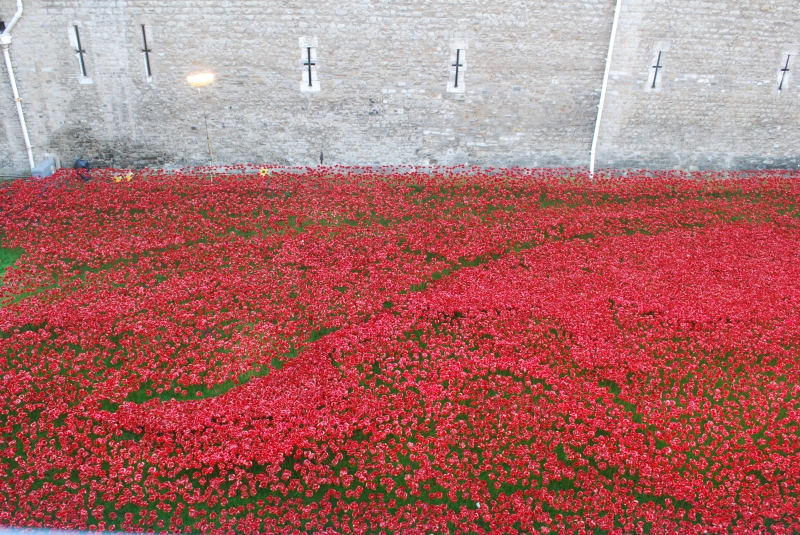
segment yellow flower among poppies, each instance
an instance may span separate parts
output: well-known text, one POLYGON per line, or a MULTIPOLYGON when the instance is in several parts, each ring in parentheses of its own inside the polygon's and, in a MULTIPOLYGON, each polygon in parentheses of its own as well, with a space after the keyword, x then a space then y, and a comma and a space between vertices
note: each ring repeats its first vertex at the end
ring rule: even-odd
POLYGON ((124 176, 120 175, 115 175, 113 178, 114 182, 118 183, 123 181, 124 180, 129 182, 133 179, 133 175, 132 173, 128 173, 128 174, 124 176))

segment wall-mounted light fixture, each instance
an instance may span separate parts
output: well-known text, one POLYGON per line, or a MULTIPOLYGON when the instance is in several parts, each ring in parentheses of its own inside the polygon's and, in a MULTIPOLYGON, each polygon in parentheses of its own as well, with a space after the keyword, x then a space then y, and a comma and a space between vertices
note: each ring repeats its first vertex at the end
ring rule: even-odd
POLYGON ((214 82, 215 78, 214 73, 206 72, 202 72, 200 73, 193 73, 187 76, 187 81, 190 86, 200 88, 209 85, 214 82))
MULTIPOLYGON (((214 82, 215 78, 214 73, 206 72, 201 72, 188 75, 186 79, 188 84, 192 87, 196 87, 199 95, 201 93, 199 88, 207 86, 214 82)), ((208 147, 212 168, 214 164, 214 160, 209 131, 205 103, 201 94, 200 99, 203 110, 208 147)))

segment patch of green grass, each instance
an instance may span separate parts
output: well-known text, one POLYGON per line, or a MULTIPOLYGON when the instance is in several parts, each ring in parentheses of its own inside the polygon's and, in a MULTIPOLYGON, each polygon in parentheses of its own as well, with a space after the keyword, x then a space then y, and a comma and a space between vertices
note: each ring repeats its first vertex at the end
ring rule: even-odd
POLYGON ((25 251, 21 248, 0 248, 0 287, 3 283, 7 269, 15 264, 25 251))
MULTIPOLYGON (((157 392, 149 380, 142 383, 138 390, 131 392, 125 401, 141 404, 152 399, 157 398, 164 402, 169 401, 190 401, 205 398, 212 398, 221 396, 237 386, 244 385, 253 378, 264 377, 270 373, 270 367, 262 366, 250 370, 238 376, 235 381, 230 379, 210 387, 203 384, 195 384, 182 388, 180 393, 170 389, 157 392)), ((119 404, 103 400, 102 409, 111 412, 117 412, 119 404)))
POLYGON ((342 327, 334 327, 330 328, 326 327, 322 327, 314 330, 310 333, 309 339, 309 343, 312 343, 322 338, 327 335, 337 331, 342 327))
MULTIPOLYGON (((408 215, 395 219, 387 219, 373 210, 369 215, 356 213, 353 219, 344 216, 316 221, 301 219, 293 215, 274 229, 267 224, 251 227, 227 226, 225 233, 244 238, 275 233, 304 232, 312 225, 339 227, 354 227, 373 224, 389 227, 402 221, 408 221, 417 216, 408 215)), ((268 366, 261 366, 253 369, 237 377, 211 387, 200 384, 187 387, 184 394, 169 390, 158 393, 147 392, 153 385, 148 382, 128 397, 128 401, 139 403, 152 399, 184 401, 218 396, 256 377, 262 377, 271 371, 268 366)), ((406 246, 406 253, 424 255, 425 263, 440 262, 450 266, 433 273, 429 279, 420 281, 401 294, 424 291, 428 286, 462 268, 477 267, 499 258, 501 255, 486 254, 470 258, 449 259, 436 251, 412 251, 406 246)), ((421 501, 437 505, 445 505, 456 512, 463 508, 478 509, 477 503, 459 495, 457 502, 448 502, 446 488, 439 486, 434 478, 420 483, 422 489, 418 496, 409 496, 406 503, 421 501)), ((568 209, 578 207, 581 202, 598 204, 638 202, 638 198, 621 198, 604 193, 598 198, 548 198, 547 193, 543 191, 539 197, 539 208, 568 209)), ((409 187, 408 196, 418 196, 416 204, 433 205, 460 192, 452 188, 434 188, 416 185, 409 187)), ((264 491, 258 496, 297 500, 305 505, 319 502, 327 492, 341 487, 333 485, 323 485, 309 495, 292 490, 282 494, 275 490, 264 491)), ((593 458, 586 456, 581 449, 558 444, 555 450, 558 461, 572 467, 576 463, 570 449, 581 454, 600 475, 611 481, 618 472, 612 467, 601 469, 593 458)), ((488 476, 492 472, 487 471, 480 477, 485 483, 493 500, 525 491, 527 487, 503 483, 488 476)), ((600 380, 599 385, 606 388, 614 397, 614 402, 621 405, 630 412, 633 421, 641 423, 643 418, 633 403, 620 399, 622 389, 619 383, 611 380, 600 380)), ((551 479, 544 487, 553 492, 566 495, 581 491, 579 481, 565 476, 559 479, 551 479)), ((9 266, 13 265, 23 253, 23 249, 0 249, 0 285, 9 266)), ((135 255, 129 259, 122 259, 91 268, 85 266, 77 268, 82 278, 87 273, 95 274, 119 265, 136 264, 140 256, 135 255)), ((545 240, 591 240, 595 237, 594 233, 589 233, 567 236, 563 226, 551 228, 552 234, 545 231, 545 240)), ((303 475, 294 468, 301 460, 302 451, 298 450, 287 457, 280 470, 289 472, 292 480, 299 480, 303 475)), ((242 498, 236 494, 229 482, 222 482, 222 488, 228 497, 227 506, 244 506, 254 501, 254 497, 242 498)), ((129 512, 144 516, 144 511, 130 504, 105 503, 107 510, 119 515, 129 512)), ((648 494, 644 491, 634 491, 634 496, 642 503, 652 503, 664 507, 668 496, 648 494)), ((312 343, 339 329, 313 324, 307 339, 308 343, 312 343)), ((519 242, 511 238, 504 253, 517 252, 530 249, 542 243, 537 241, 519 242)), ((143 256, 162 250, 192 247, 196 244, 212 241, 222 233, 214 232, 209 237, 143 253, 143 256)), ((372 445, 372 438, 357 430, 350 439, 366 452, 372 445)), ((388 387, 385 391, 389 394, 397 394, 398 390, 379 378, 384 373, 377 362, 372 365, 372 373, 378 377, 375 384, 388 387)), ((428 431, 408 437, 387 437, 383 440, 418 442, 419 437, 428 437, 436 434, 435 426, 428 431)), ((422 336, 423 330, 404 333, 406 338, 417 340, 419 349, 427 349, 429 338, 422 336)), ((399 455, 398 466, 416 471, 420 468, 419 463, 411 460, 410 455, 399 455)), ((349 465, 349 457, 345 456, 341 464, 331 462, 323 465, 334 472, 346 468, 351 472, 355 469, 349 465)), ((389 499, 387 488, 376 480, 374 489, 365 493, 384 497, 387 503, 389 499)), ((629 228, 622 229, 625 235, 639 234, 651 235, 650 231, 638 228, 637 222, 632 221, 629 228)), ((120 434, 122 440, 139 442, 143 436, 133 431, 125 431, 120 434)), ((556 339, 566 341, 570 338, 566 330, 550 329, 550 334, 556 339)), ((200 209, 201 216, 210 221, 217 221, 219 214, 200 209)), ((117 410, 118 405, 104 399, 101 404, 103 409, 112 412, 117 410)), ((344 498, 335 499, 334 503, 352 504, 367 498, 344 498)), ((185 527, 195 523, 185 508, 181 514, 185 527)), ((690 503, 672 499, 672 505, 687 510, 691 508, 690 503)), ((272 369, 278 370, 283 367, 284 361, 274 357, 271 362, 272 369)), ((488 216, 505 209, 501 206, 487 205, 488 216)), ((552 387, 541 379, 532 379, 533 384, 543 384, 546 391, 553 391, 552 387)), ((41 416, 41 409, 30 413, 30 422, 36 422, 41 416)), ((264 471, 264 466, 254 466, 249 471, 251 475, 257 475, 264 471)), ((121 368, 121 363, 108 357, 107 367, 121 368)), ((468 399, 455 401, 458 406, 472 407, 472 401, 468 399)), ((218 514, 223 510, 222 506, 217 502, 208 509, 218 514)), ((392 300, 383 301, 382 308, 388 310, 396 306, 392 300)), ((160 509, 157 518, 168 523, 170 517, 160 509)), ((800 212, 792 205, 786 209, 795 217, 800 217, 800 212)), ((295 358, 299 350, 292 345, 287 358, 295 358)), ((508 400, 508 394, 491 389, 488 398, 502 394, 508 400)), ((544 504, 544 510, 551 514, 564 513, 544 504)), ((751 473, 764 484, 767 480, 759 471, 751 473)), ((195 477, 187 472, 169 476, 174 481, 180 476, 195 477)), ((348 286, 335 286, 335 290, 343 294, 348 291, 348 286)), ((456 310, 450 318, 455 321, 464 315, 456 310)), ((668 444, 662 440, 655 440, 656 447, 660 449, 668 444)), ((455 421, 468 421, 467 415, 461 412, 455 421)), ((308 266, 299 265, 298 269, 305 273, 313 269, 308 266)), ((513 375, 505 370, 497 370, 496 376, 513 375)), ((410 386, 407 391, 421 396, 420 390, 410 386)), ((778 420, 787 418, 787 410, 782 408, 778 420)), ((638 475, 624 477, 638 485, 638 475)), ((461 457, 465 450, 454 446, 453 451, 461 457)), ((766 427, 753 436, 754 441, 762 437, 766 427)), ((64 425, 64 415, 54 422, 59 427, 64 425)), ((489 529, 489 524, 479 519, 478 524, 484 529, 489 529)), ((475 198, 480 197, 485 191, 476 187, 475 198)), ((157 274, 155 278, 156 283, 163 282, 164 276, 157 274)), ((145 212, 141 210, 131 209, 130 216, 145 212)), ((441 334, 438 324, 433 326, 435 335, 441 334)), ((598 430, 597 435, 611 436, 607 431, 598 430)), ((25 326, 22 330, 34 330, 39 326, 25 326)), ((494 339, 492 335, 484 334, 480 339, 494 339)), ((607 533, 599 528, 594 528, 593 533, 607 533)), ((289 297, 298 298, 297 293, 293 289, 289 297)), ((395 484, 402 483, 400 476, 395 476, 395 484)), ((77 482, 77 471, 70 477, 77 482)), ((15 437, 21 428, 17 426, 14 430, 15 437)), ((523 194, 515 192, 514 197, 519 198, 523 194)), ((106 518, 106 523, 113 523, 112 518, 106 518)), ((24 457, 25 451, 20 448, 19 453, 24 457)), ((8 334, 0 332, 0 339, 8 334)), ((221 477, 218 471, 212 477, 221 477)), ((646 524, 645 532, 652 528, 646 524)), ((5 426, 5 420, 0 419, 0 423, 5 426)), ((660 229, 655 229, 652 233, 657 234, 660 229)), ((725 196, 730 199, 730 195, 725 191, 725 196)), ((701 222, 692 226, 703 226, 701 222)), ((388 447, 395 447, 394 441, 388 447)), ((721 194, 711 194, 713 198, 721 194)), ((339 520, 343 513, 338 512, 339 520)), ((234 218, 240 216, 227 214, 234 218)), ((538 485, 532 481, 531 486, 538 485)), ((615 521, 617 527, 622 525, 615 521)), ((119 339, 113 342, 118 345, 119 339)))

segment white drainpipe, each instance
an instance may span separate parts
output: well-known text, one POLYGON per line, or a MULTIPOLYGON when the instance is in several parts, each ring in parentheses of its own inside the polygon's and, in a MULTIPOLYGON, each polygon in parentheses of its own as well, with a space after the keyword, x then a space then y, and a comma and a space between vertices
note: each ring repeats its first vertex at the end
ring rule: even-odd
POLYGON ((20 123, 27 151, 31 169, 35 168, 35 163, 31 144, 26 124, 19 94, 9 52, 9 47, 11 43, 11 37, 10 32, 21 16, 23 12, 22 0, 17 0, 17 11, 9 24, 0 36, 0 47, 2 47, 6 66, 8 71, 11 86, 13 95, 16 105, 20 123))
POLYGON ((595 166, 596 150, 605 98, 610 70, 613 51, 620 13, 622 0, 617 0, 611 34, 602 87, 595 127, 590 154, 590 175, 593 176, 595 166))

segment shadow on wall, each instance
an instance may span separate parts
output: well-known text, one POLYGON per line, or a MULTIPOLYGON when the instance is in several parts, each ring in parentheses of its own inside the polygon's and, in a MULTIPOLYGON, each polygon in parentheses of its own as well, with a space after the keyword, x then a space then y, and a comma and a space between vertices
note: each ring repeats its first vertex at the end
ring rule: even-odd
POLYGON ((147 167, 162 167, 169 163, 180 162, 182 157, 164 151, 157 147, 137 142, 129 138, 120 137, 110 141, 102 141, 93 135, 89 128, 62 128, 51 133, 48 143, 51 151, 59 155, 64 166, 80 158, 89 160, 93 167, 110 167, 139 169, 147 167))
POLYGON ((758 155, 750 155, 746 156, 727 154, 683 156, 676 153, 663 153, 655 156, 651 155, 621 159, 612 159, 607 155, 599 155, 597 169, 607 168, 624 169, 681 169, 689 171, 707 171, 723 169, 738 170, 763 170, 800 169, 800 157, 771 158, 758 155))

